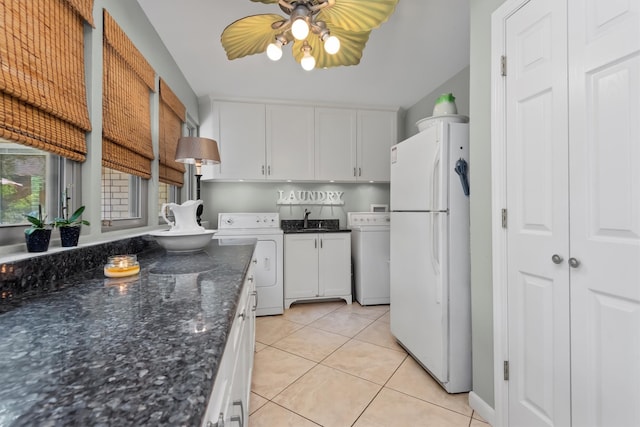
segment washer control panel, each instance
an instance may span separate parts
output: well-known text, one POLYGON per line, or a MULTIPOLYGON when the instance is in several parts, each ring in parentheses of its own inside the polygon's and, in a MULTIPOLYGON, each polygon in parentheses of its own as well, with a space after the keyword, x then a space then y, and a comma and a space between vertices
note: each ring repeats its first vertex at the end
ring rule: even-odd
POLYGON ((280 227, 279 213, 219 213, 218 218, 218 229, 279 229, 280 227))
POLYGON ((361 226, 390 226, 390 213, 386 212, 348 212, 348 227, 361 226))

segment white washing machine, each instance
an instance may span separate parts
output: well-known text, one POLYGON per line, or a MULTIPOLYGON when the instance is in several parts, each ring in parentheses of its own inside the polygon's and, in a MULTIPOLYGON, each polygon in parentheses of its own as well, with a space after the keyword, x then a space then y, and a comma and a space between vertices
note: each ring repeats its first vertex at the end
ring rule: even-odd
POLYGON ((256 261, 255 270, 256 289, 258 298, 256 312, 257 316, 282 314, 284 297, 283 290, 283 232, 280 226, 279 213, 218 213, 218 230, 214 238, 256 238, 257 242, 254 257, 256 261))
POLYGON ((348 212, 348 225, 351 230, 352 246, 352 261, 354 266, 355 286, 355 299, 362 305, 390 304, 390 274, 389 270, 390 248, 390 214, 386 212, 348 212))

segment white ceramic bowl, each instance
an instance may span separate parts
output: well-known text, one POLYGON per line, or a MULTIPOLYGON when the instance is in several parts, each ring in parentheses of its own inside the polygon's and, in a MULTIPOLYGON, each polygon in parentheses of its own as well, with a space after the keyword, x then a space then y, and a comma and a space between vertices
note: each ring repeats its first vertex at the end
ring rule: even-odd
POLYGON ((155 238, 159 245, 166 249, 169 252, 183 252, 196 251, 202 249, 210 243, 216 230, 193 231, 187 232, 165 230, 161 231, 156 231, 148 233, 155 238))

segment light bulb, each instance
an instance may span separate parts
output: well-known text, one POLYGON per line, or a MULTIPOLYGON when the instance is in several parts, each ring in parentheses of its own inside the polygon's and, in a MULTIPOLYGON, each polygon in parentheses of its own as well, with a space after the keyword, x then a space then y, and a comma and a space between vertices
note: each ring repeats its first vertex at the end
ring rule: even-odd
POLYGON ((315 67, 316 62, 314 57, 307 51, 306 53, 305 51, 303 58, 302 58, 300 63, 303 69, 307 71, 312 71, 315 67))
POLYGON ((272 60, 273 61, 277 61, 281 58, 283 54, 282 48, 282 44, 279 40, 275 40, 277 41, 269 44, 266 51, 268 58, 272 60))
POLYGON ((293 23, 291 27, 291 31, 293 35, 296 39, 301 41, 306 39, 309 33, 309 27, 306 21, 301 18, 297 18, 293 23))
POLYGON ((338 52, 340 48, 340 41, 337 37, 333 36, 329 36, 324 42, 324 48, 327 53, 332 55, 338 52))

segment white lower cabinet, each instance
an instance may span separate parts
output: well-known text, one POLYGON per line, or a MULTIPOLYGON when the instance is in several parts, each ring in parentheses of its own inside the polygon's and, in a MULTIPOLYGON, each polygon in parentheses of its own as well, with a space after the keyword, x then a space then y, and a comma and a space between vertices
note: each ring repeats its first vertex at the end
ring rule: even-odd
POLYGON ((243 427, 248 425, 250 389, 255 345, 255 312, 257 303, 253 268, 254 262, 247 275, 232 327, 225 348, 213 387, 213 389, 202 425, 204 427, 243 427))
POLYGON ((284 280, 285 308, 289 308, 292 303, 301 300, 340 298, 351 304, 352 300, 351 287, 351 242, 350 233, 301 233, 285 235, 284 256, 284 280))

